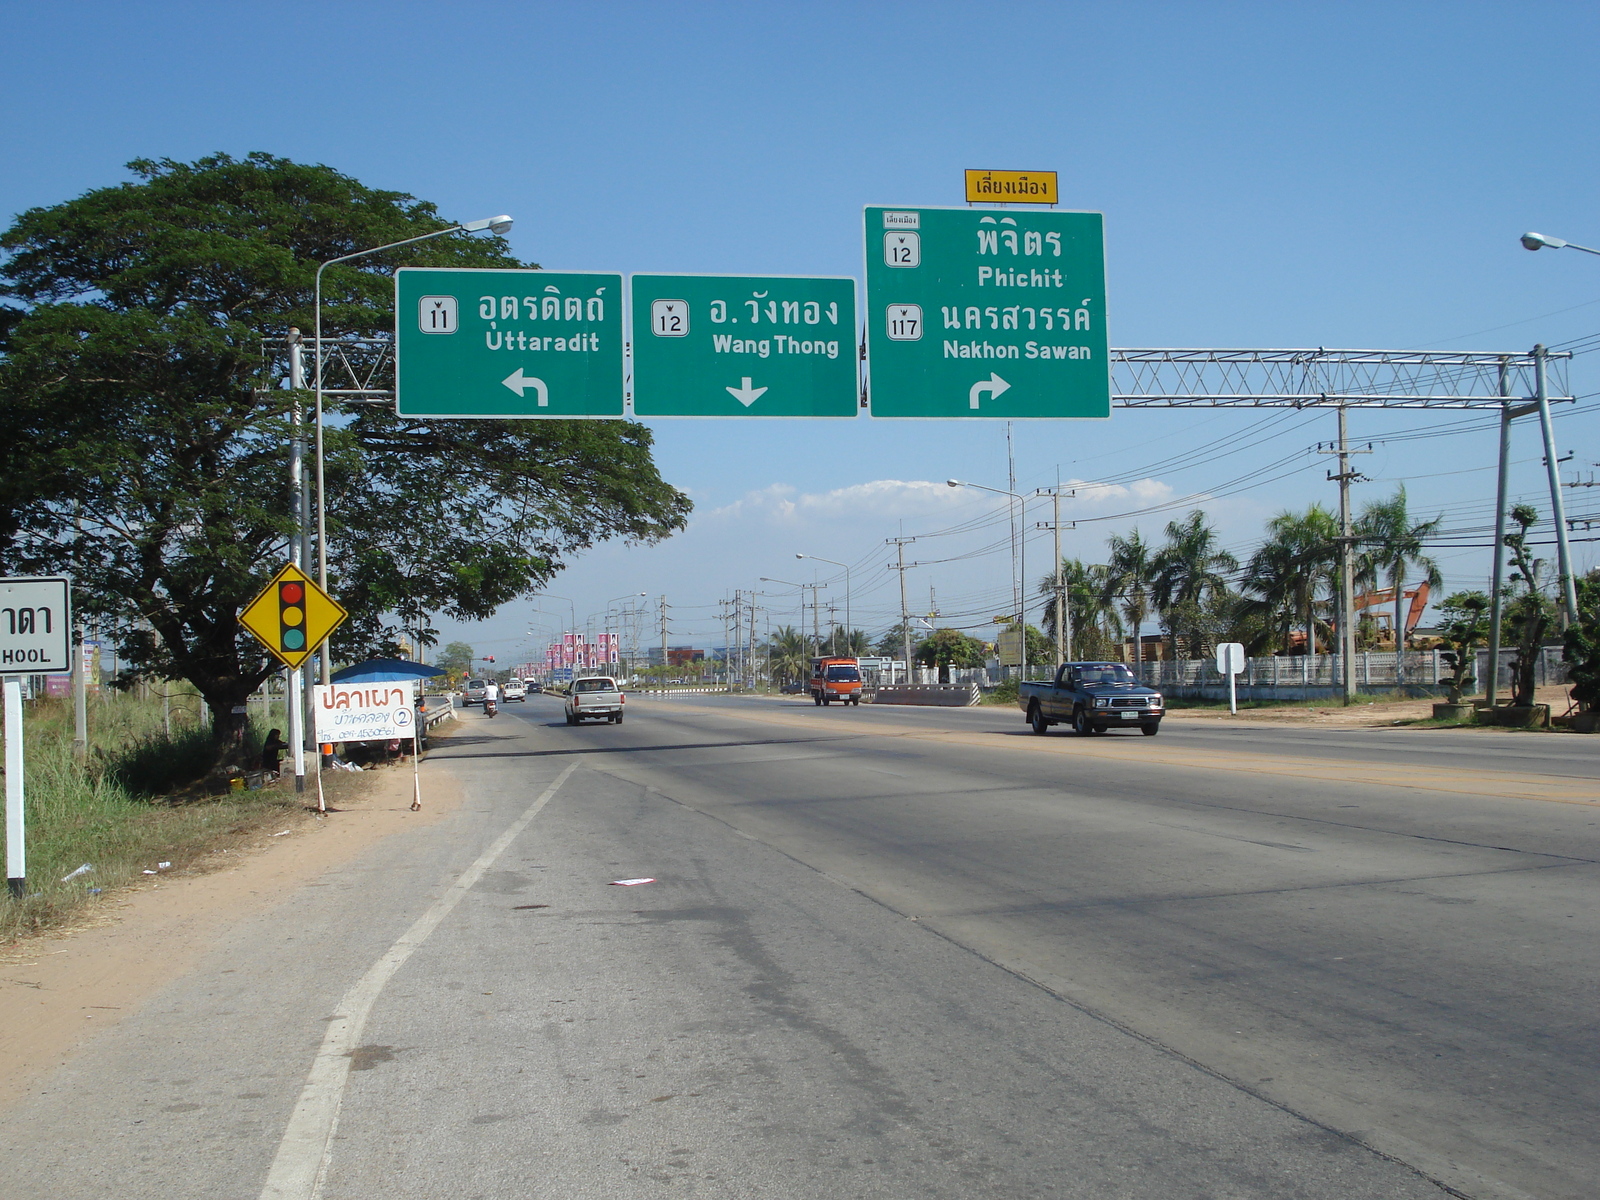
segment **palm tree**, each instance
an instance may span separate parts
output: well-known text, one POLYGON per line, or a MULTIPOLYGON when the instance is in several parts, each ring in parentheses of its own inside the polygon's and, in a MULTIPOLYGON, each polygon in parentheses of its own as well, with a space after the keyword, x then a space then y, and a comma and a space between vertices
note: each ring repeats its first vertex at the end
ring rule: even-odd
POLYGON ((1277 628, 1285 653, 1289 650, 1289 631, 1299 616, 1305 619, 1307 654, 1316 653, 1316 631, 1315 608, 1319 588, 1326 585, 1330 592, 1335 585, 1338 528, 1336 518, 1319 504, 1312 505, 1303 515, 1284 511, 1267 522, 1268 539, 1254 552, 1245 568, 1244 587, 1256 595, 1245 603, 1246 614, 1264 619, 1277 628))
POLYGON ((1396 681, 1400 681, 1407 634, 1403 618, 1404 586, 1413 567, 1432 588, 1441 586, 1442 578, 1437 562, 1423 553, 1425 541, 1442 524, 1442 515, 1428 521, 1413 523, 1408 511, 1405 488, 1403 484, 1392 498, 1367 504, 1355 524, 1354 533, 1363 548, 1358 561, 1358 577, 1365 586, 1375 586, 1380 582, 1394 589, 1394 623, 1396 651, 1396 681))
POLYGON ((1127 536, 1113 535, 1107 542, 1110 558, 1104 581, 1108 600, 1121 599, 1123 613, 1132 629, 1136 670, 1142 659, 1142 627, 1149 614, 1151 590, 1155 580, 1155 555, 1151 546, 1144 542, 1136 526, 1127 536))
POLYGON ((832 652, 838 655, 848 657, 861 657, 870 653, 870 641, 866 632, 860 629, 848 630, 842 625, 837 625, 831 634, 829 644, 834 648, 832 652))
POLYGON ((1197 624, 1196 613, 1206 601, 1226 597, 1229 589, 1226 574, 1237 571, 1239 565, 1234 555, 1220 547, 1216 529, 1208 524, 1203 510, 1195 509, 1182 521, 1170 521, 1165 528, 1166 544, 1154 555, 1151 594, 1156 607, 1163 612, 1172 641, 1173 657, 1177 656, 1178 627, 1187 621, 1197 624))
MULTIPOLYGON (((1121 631, 1119 615, 1105 582, 1107 567, 1100 565, 1086 565, 1077 559, 1062 559, 1059 576, 1064 581, 1068 628, 1072 631, 1074 657, 1079 658, 1107 657, 1121 631)), ((1043 576, 1038 585, 1038 593, 1049 598, 1043 607, 1041 625, 1045 634, 1053 640, 1055 636, 1057 573, 1043 576)))
POLYGON ((797 681, 809 669, 811 654, 810 638, 794 626, 786 625, 773 630, 768 645, 770 674, 779 676, 788 681, 797 681))

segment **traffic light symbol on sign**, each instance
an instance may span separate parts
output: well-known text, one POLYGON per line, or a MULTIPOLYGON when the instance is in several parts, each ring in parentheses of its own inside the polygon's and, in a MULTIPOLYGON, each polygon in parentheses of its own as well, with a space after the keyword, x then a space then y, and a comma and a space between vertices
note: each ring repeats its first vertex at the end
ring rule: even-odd
POLYGON ((345 619, 347 614, 343 607, 293 564, 288 564, 279 571, 260 593, 239 615, 240 624, 288 668, 298 669, 345 619))
POLYGON ((298 581, 286 580, 278 583, 280 649, 291 654, 305 650, 307 643, 306 625, 305 592, 304 586, 298 581))

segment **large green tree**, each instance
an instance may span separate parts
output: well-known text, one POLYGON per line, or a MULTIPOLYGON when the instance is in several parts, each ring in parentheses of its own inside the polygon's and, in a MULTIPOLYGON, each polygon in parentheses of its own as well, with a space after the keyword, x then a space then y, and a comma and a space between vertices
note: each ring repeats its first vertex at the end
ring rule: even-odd
POLYGON ((985 643, 959 630, 939 627, 913 649, 917 665, 939 668, 941 682, 949 682, 949 668, 972 668, 984 666, 986 659, 985 643))
MULTIPOLYGON (((78 610, 111 627, 129 671, 190 680, 227 730, 229 715, 275 667, 238 625, 237 615, 285 558, 292 526, 286 480, 288 412, 295 395, 283 387, 282 358, 266 353, 262 340, 313 328, 312 283, 319 261, 451 227, 432 205, 399 192, 374 190, 332 169, 256 154, 238 160, 221 154, 193 162, 136 160, 131 181, 21 214, 0 240, 0 569, 71 572, 78 610)), ((429 614, 478 619, 546 582, 571 554, 605 539, 656 540, 683 526, 690 502, 659 478, 644 427, 628 422, 407 421, 371 406, 332 414, 326 440, 331 587, 353 615, 332 646, 335 659, 392 649, 404 631, 426 629, 429 614)), ((391 272, 396 265, 519 267, 503 239, 451 235, 330 269, 324 275, 325 335, 384 337, 393 327, 391 272)))

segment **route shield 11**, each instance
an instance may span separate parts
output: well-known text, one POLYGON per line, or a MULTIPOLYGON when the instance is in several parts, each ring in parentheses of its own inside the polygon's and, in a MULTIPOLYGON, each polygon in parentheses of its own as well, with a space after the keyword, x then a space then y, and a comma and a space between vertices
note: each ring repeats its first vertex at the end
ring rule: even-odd
POLYGON ((866 318, 870 406, 873 417, 1106 418, 1111 411, 1102 215, 1098 213, 871 207, 866 209, 866 318))
POLYGON ((622 275, 503 269, 403 268, 396 271, 396 409, 398 416, 467 418, 622 417, 624 409, 622 275))
POLYGON ((633 411, 637 417, 854 417, 858 411, 855 296, 854 279, 824 277, 683 275, 632 275, 631 282, 633 325, 633 411))

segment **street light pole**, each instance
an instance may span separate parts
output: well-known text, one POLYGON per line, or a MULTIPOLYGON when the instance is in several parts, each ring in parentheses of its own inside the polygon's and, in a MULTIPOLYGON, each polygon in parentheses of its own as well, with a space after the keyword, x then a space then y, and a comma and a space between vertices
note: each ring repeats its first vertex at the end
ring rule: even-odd
POLYGON ((1534 232, 1529 232, 1521 235, 1520 240, 1525 249, 1532 251, 1536 251, 1543 248, 1557 249, 1562 248, 1569 248, 1600 256, 1600 250, 1593 249, 1557 238, 1550 237, 1534 232))
MULTIPOLYGON (((1558 569, 1560 574, 1563 600, 1563 630, 1578 619, 1575 580, 1572 573, 1558 462, 1548 402, 1546 379, 1546 347, 1537 344, 1534 348, 1536 391, 1535 399, 1543 436, 1558 554, 1558 569)), ((1520 237, 1521 244, 1528 250, 1569 248, 1600 256, 1599 250, 1529 231, 1520 237)))
MULTIPOLYGON (((314 282, 315 423, 315 477, 317 513, 318 584, 325 592, 328 585, 327 570, 326 513, 324 486, 324 358, 322 340, 321 288, 323 273, 329 266, 457 232, 473 233, 488 231, 500 236, 511 228, 513 221, 509 216, 501 216, 464 223, 415 237, 355 252, 322 262, 316 272, 314 282)), ((330 684, 331 665, 325 646, 320 654, 323 685, 330 684)))
POLYGON ((1025 565, 1026 541, 1026 496, 1011 491, 968 482, 951 479, 946 481, 949 487, 967 487, 1012 497, 1019 502, 1019 523, 1022 533, 1019 543, 1018 588, 1016 594, 1020 609, 1017 618, 1021 641, 1020 656, 1022 661, 1021 672, 1024 676, 1027 672, 1026 572, 1025 565))
POLYGON ((813 626, 812 642, 814 651, 820 654, 820 638, 818 629, 817 590, 828 585, 815 583, 810 584, 800 583, 767 577, 760 577, 760 581, 778 583, 799 589, 801 593, 801 627, 803 635, 805 599, 804 592, 809 588, 812 592, 813 626))
POLYGON ((846 564, 819 556, 796 553, 796 559, 812 559, 816 561, 821 561, 840 566, 845 571, 846 579, 846 627, 848 636, 852 626, 851 607, 851 574, 850 567, 846 564))

